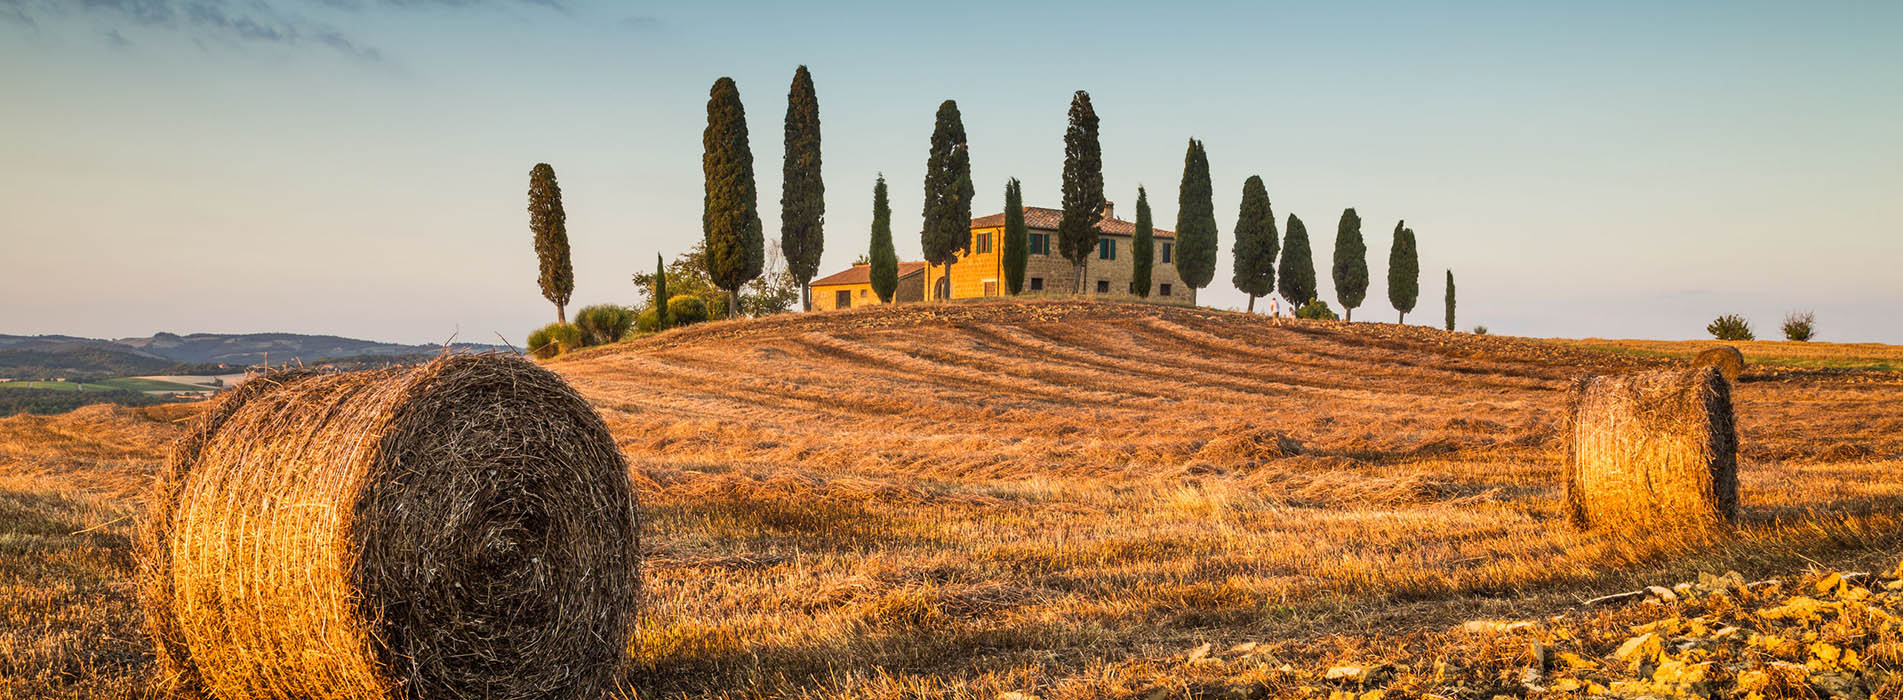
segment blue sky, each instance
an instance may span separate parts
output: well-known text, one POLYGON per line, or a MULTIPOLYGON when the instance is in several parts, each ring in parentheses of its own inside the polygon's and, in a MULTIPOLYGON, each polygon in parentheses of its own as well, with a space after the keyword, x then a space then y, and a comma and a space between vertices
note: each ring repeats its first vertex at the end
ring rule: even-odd
POLYGON ((1460 324, 1523 335, 1692 338, 1718 313, 1745 313, 1767 338, 1786 311, 1815 309, 1824 340, 1903 340, 1903 41, 1903 6, 1895 3, 1456 3, 984 3, 600 3, 560 0, 0 0, 0 231, 10 265, 0 279, 0 333, 316 332, 416 342, 518 340, 553 312, 539 295, 524 206, 529 167, 551 162, 564 188, 580 303, 634 301, 630 275, 700 238, 700 139, 708 87, 721 75, 736 78, 747 107, 768 236, 777 236, 781 120, 794 67, 811 67, 821 102, 828 215, 824 275, 864 252, 874 176, 890 180, 900 255, 914 257, 923 163, 937 103, 958 99, 971 139, 978 214, 998 211, 1006 178, 1022 178, 1028 204, 1056 206, 1069 94, 1088 89, 1101 116, 1107 194, 1128 217, 1139 184, 1148 186, 1160 225, 1172 224, 1186 138, 1203 138, 1211 156, 1223 258, 1204 302, 1239 309, 1245 298, 1228 284, 1228 251, 1243 179, 1261 174, 1280 219, 1296 213, 1310 229, 1325 299, 1335 220, 1350 205, 1363 217, 1374 283, 1359 318, 1393 320, 1383 281, 1391 229, 1400 218, 1418 233, 1422 255, 1422 300, 1409 322, 1439 323, 1444 268, 1458 276, 1460 324))

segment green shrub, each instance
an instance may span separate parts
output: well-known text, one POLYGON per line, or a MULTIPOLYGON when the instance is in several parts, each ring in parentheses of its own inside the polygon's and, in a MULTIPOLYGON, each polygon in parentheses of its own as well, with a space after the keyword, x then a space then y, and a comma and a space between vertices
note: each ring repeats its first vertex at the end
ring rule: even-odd
POLYGON ((1782 329, 1786 339, 1791 341, 1806 342, 1812 340, 1815 336, 1815 325, 1814 312, 1793 312, 1787 315, 1782 325, 1782 329))
POLYGON ((599 304, 582 308, 575 316, 575 324, 582 332, 582 342, 589 346, 605 344, 619 340, 635 324, 635 315, 630 308, 611 304, 599 304))
POLYGON ((671 297, 668 302, 668 307, 671 324, 676 327, 694 324, 709 320, 709 312, 706 302, 700 297, 688 294, 682 294, 671 297))
POLYGON ((651 306, 639 314, 636 319, 633 327, 635 332, 643 334, 658 332, 659 328, 659 322, 655 308, 651 306))
POLYGON ((545 359, 583 347, 583 332, 576 324, 554 323, 543 327, 531 333, 528 338, 528 348, 530 353, 539 358, 545 359))
POLYGON ((1488 335, 1489 331, 1488 327, 1484 325, 1477 325, 1472 328, 1472 333, 1476 335, 1488 335))
POLYGON ((1339 320, 1338 316, 1325 302, 1318 299, 1312 299, 1294 312, 1296 317, 1302 319, 1331 320, 1339 320))
POLYGON ((1734 341, 1749 341, 1755 339, 1749 324, 1743 317, 1735 314, 1727 314, 1717 318, 1707 326, 1707 330, 1715 339, 1734 341))

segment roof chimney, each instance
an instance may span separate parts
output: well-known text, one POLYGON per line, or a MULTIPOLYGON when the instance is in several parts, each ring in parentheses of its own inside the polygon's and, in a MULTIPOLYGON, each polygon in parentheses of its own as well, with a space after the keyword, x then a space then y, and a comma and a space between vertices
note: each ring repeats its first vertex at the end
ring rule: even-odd
POLYGON ((1106 220, 1115 219, 1114 210, 1114 202, 1105 199, 1103 206, 1102 213, 1102 218, 1106 220))

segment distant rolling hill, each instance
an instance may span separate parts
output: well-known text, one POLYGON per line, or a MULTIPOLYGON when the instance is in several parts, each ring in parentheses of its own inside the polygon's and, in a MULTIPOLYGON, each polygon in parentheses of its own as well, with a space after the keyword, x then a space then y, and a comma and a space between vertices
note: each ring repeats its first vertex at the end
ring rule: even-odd
MULTIPOLYGON (((199 333, 186 335, 159 333, 149 337, 108 340, 59 335, 24 336, 0 334, 0 377, 34 379, 67 376, 93 377, 156 374, 196 365, 225 365, 235 368, 264 364, 311 363, 344 358, 359 362, 369 359, 432 355, 442 351, 444 346, 388 343, 333 336, 284 333, 228 334, 199 333)), ((476 352, 500 350, 500 346, 460 343, 447 346, 453 352, 476 352)))

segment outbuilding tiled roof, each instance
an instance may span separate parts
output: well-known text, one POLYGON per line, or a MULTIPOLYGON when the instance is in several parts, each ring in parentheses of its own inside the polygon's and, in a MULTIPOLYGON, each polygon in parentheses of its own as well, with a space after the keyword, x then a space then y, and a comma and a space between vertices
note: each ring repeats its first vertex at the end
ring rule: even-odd
MULTIPOLYGON (((869 283, 869 265, 855 265, 848 269, 823 278, 814 280, 808 284, 812 286, 863 284, 869 283)), ((927 262, 898 262, 897 278, 902 279, 922 271, 926 268, 927 262)))
MULTIPOLYGON (((1037 207, 1024 207, 1026 225, 1028 229, 1055 231, 1062 217, 1062 210, 1037 207)), ((1133 222, 1106 216, 1099 224, 1099 231, 1103 234, 1133 236, 1135 227, 1133 222)), ((972 229, 1000 227, 1004 225, 1004 213, 1000 213, 972 219, 971 225, 972 229)), ((1154 227, 1153 232, 1154 237, 1160 239, 1174 239, 1174 232, 1154 227)))

